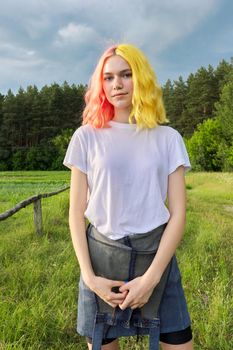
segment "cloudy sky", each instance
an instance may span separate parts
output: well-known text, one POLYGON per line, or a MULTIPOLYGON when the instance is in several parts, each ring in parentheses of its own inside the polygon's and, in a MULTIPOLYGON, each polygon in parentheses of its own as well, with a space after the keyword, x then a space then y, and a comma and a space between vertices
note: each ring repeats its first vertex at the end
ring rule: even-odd
POLYGON ((189 74, 196 71, 200 66, 207 66, 211 63, 215 68, 221 59, 225 59, 229 62, 233 54, 233 0, 227 0, 59 0, 0 0, 0 93, 5 94, 10 87, 15 93, 21 85, 24 89, 29 85, 36 84, 40 89, 45 83, 49 85, 54 82, 61 83, 65 80, 71 84, 87 83, 98 59, 105 48, 114 43, 121 42, 129 42, 138 46, 145 52, 152 64, 157 74, 160 84, 164 84, 167 79, 176 80, 181 74, 185 80, 189 74))

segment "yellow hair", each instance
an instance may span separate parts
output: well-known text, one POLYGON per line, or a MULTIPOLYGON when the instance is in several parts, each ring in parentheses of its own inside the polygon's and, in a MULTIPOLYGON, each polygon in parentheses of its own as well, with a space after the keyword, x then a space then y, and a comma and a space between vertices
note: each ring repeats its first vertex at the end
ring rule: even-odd
POLYGON ((134 87, 132 103, 133 107, 129 117, 129 122, 133 124, 133 116, 136 120, 137 126, 140 128, 153 128, 160 124, 168 122, 166 115, 162 97, 162 91, 160 86, 158 85, 156 76, 150 64, 144 54, 139 49, 132 45, 128 44, 120 44, 115 48, 115 53, 127 61, 130 66, 132 71, 133 87, 134 87))

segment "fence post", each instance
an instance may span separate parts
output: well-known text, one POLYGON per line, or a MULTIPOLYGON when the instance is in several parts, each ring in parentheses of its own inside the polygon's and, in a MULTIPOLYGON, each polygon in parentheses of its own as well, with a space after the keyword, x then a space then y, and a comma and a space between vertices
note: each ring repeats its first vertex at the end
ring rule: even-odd
POLYGON ((43 234, 42 225, 42 215, 41 198, 47 198, 53 196, 66 190, 70 188, 70 186, 61 189, 57 191, 48 193, 40 194, 31 197, 24 200, 19 203, 14 207, 8 210, 3 213, 0 213, 0 221, 4 220, 13 215, 20 210, 24 208, 30 204, 33 203, 34 209, 34 219, 35 231, 37 235, 41 235, 43 234))
POLYGON ((41 198, 39 198, 39 199, 33 202, 34 208, 34 221, 36 233, 38 235, 42 235, 42 213, 41 202, 41 198))

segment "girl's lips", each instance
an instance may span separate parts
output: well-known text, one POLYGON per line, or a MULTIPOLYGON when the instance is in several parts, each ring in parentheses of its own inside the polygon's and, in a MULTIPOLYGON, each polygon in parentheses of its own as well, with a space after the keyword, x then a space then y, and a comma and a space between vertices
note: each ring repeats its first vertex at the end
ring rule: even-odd
POLYGON ((118 93, 120 94, 116 94, 111 97, 113 97, 124 96, 128 94, 129 93, 118 93))

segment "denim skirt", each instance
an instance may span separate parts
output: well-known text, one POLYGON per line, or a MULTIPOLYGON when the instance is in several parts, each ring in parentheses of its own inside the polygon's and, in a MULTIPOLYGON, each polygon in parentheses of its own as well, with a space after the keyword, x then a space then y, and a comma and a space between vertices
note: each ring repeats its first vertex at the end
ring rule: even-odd
MULTIPOLYGON (((180 272, 175 255, 174 255, 171 262, 171 266, 165 289, 159 309, 160 327, 160 333, 168 333, 183 330, 191 325, 190 318, 182 285, 180 272)), ((95 321, 95 317, 97 310, 96 298, 94 293, 86 286, 81 276, 80 275, 79 286, 78 306, 77 325, 77 331, 80 335, 92 338, 95 321)), ((114 330, 114 337, 122 336, 122 329, 119 329, 119 335, 117 330, 114 330)), ((132 330, 132 335, 128 329, 126 336, 134 335, 134 330, 132 330)))

